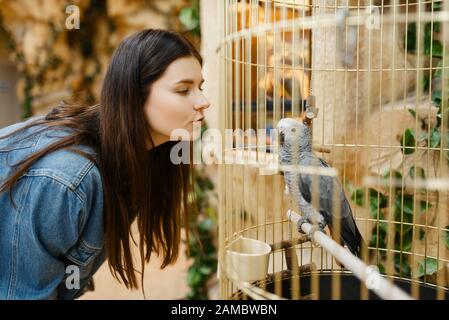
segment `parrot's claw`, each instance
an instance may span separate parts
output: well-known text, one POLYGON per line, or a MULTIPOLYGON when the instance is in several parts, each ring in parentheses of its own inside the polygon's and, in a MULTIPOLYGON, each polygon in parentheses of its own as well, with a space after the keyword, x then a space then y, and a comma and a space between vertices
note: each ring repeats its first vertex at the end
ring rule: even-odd
POLYGON ((324 232, 325 225, 323 223, 319 222, 319 223, 315 225, 311 223, 309 219, 305 218, 300 218, 297 223, 298 232, 302 233, 303 234, 307 234, 302 230, 302 226, 304 223, 308 223, 312 225, 312 228, 308 235, 309 239, 312 241, 313 241, 312 236, 313 235, 315 231, 319 231, 324 232))
POLYGON ((318 225, 312 225, 312 227, 308 235, 308 236, 310 240, 315 246, 320 246, 314 241, 313 236, 315 232, 316 231, 320 231, 324 233, 324 228, 325 226, 321 223, 316 224, 318 225))
POLYGON ((300 218, 297 223, 297 228, 299 233, 305 234, 305 233, 302 229, 302 225, 305 223, 310 223, 310 221, 306 218, 300 218))

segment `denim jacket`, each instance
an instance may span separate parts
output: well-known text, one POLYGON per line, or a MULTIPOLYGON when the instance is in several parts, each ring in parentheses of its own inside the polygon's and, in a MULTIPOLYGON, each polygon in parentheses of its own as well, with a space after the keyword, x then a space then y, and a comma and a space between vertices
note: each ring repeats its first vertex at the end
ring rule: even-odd
MULTIPOLYGON (((33 164, 20 179, 13 189, 12 196, 15 206, 11 203, 8 191, 0 193, 0 299, 73 299, 79 297, 91 278, 105 260, 103 241, 103 194, 101 177, 97 166, 90 160, 72 151, 66 150, 57 150, 46 155, 33 164)), ((36 132, 43 127, 39 125, 24 130, 10 137, 0 140, 0 186, 13 172, 13 165, 70 133, 69 129, 59 130, 51 129, 40 132, 36 132)), ((36 118, 0 129, 0 137, 15 130, 36 118)), ((78 149, 96 156, 92 149, 85 146, 77 146, 78 149)))

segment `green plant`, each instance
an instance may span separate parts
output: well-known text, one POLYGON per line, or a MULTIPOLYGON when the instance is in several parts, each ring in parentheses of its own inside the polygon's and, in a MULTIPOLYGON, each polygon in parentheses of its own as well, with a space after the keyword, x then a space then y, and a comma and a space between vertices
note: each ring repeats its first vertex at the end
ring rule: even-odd
POLYGON ((207 282, 217 269, 217 250, 213 243, 214 231, 216 227, 216 213, 214 208, 210 202, 211 196, 216 195, 213 193, 214 185, 207 175, 203 168, 199 168, 195 170, 194 189, 195 197, 191 197, 195 201, 194 206, 197 209, 191 219, 189 226, 190 233, 188 258, 193 258, 193 264, 189 267, 187 275, 187 283, 191 289, 186 298, 198 300, 208 299, 207 286, 207 282))
POLYGON ((199 0, 190 0, 190 5, 186 7, 181 10, 179 16, 179 20, 186 30, 196 36, 200 36, 200 17, 199 0))
MULTIPOLYGON (((413 223, 423 215, 427 213, 428 209, 432 206, 429 202, 415 199, 413 194, 408 194, 401 188, 394 188, 389 196, 381 192, 371 188, 356 188, 350 187, 351 198, 357 205, 368 207, 371 213, 372 218, 377 220, 371 232, 370 247, 374 247, 379 249, 379 255, 378 266, 381 271, 385 271, 386 251, 381 249, 387 249, 387 245, 389 236, 388 223, 394 223, 394 250, 400 251, 394 255, 394 268, 397 275, 411 277, 411 269, 408 257, 412 247, 413 235, 413 223), (385 214, 389 212, 390 209, 391 219, 386 219, 385 214), (388 208, 391 203, 391 209, 388 208)), ((419 167, 412 167, 407 174, 412 178, 418 175, 425 178, 423 169, 419 167)), ((402 180, 402 176, 400 172, 393 170, 387 173, 381 178, 388 180, 390 177, 396 180, 402 180)), ((419 229, 421 239, 425 236, 425 230, 419 229)), ((426 271, 431 271, 431 269, 426 269, 426 271)))
MULTIPOLYGON (((437 148, 441 146, 443 134, 446 136, 446 147, 448 146, 449 136, 448 132, 442 132, 441 123, 444 116, 446 125, 449 120, 448 113, 449 115, 449 82, 448 84, 449 75, 443 75, 443 69, 447 67, 442 64, 448 57, 446 52, 445 58, 443 55, 444 49, 440 39, 442 30, 440 22, 429 22, 424 25, 423 35, 424 39, 422 49, 422 53, 428 56, 434 65, 436 64, 435 70, 425 73, 423 79, 423 89, 429 93, 433 102, 437 109, 437 124, 433 127, 428 127, 424 121, 421 121, 421 127, 418 133, 415 129, 407 128, 401 137, 400 140, 404 155, 414 154, 417 143, 424 142, 429 148, 437 148)), ((405 40, 405 47, 408 53, 412 53, 417 54, 417 42, 419 35, 419 27, 414 23, 408 24, 405 40)), ((433 2, 431 9, 434 11, 440 11, 442 7, 442 2, 433 2)), ((416 110, 408 109, 413 117, 417 117, 416 110)), ((449 155, 446 151, 445 157, 449 162, 449 155)))
MULTIPOLYGON (((195 166, 193 184, 194 189, 190 199, 190 204, 194 209, 193 215, 190 216, 189 227, 190 234, 189 243, 189 249, 186 256, 194 260, 187 273, 187 283, 191 290, 187 295, 187 299, 204 300, 208 299, 208 292, 207 283, 210 278, 217 270, 217 250, 214 244, 214 234, 217 223, 217 216, 215 207, 212 204, 211 199, 218 196, 214 191, 214 185, 207 173, 204 166, 195 166)), ((207 129, 207 125, 202 127, 201 136, 207 129)))
POLYGON ((446 229, 445 234, 445 244, 448 249, 449 249, 449 225, 448 225, 444 228, 446 229))
POLYGON ((438 262, 436 259, 432 258, 427 258, 422 261, 419 262, 418 268, 416 276, 417 278, 421 277, 425 275, 429 275, 433 274, 438 271, 438 262))
MULTIPOLYGON (((417 199, 414 194, 407 194, 403 188, 393 187, 389 196, 377 190, 351 187, 350 191, 352 200, 359 206, 367 206, 370 210, 373 219, 377 220, 371 232, 370 246, 380 249, 378 257, 378 265, 381 272, 385 272, 386 251, 389 235, 389 223, 394 223, 394 249, 398 251, 394 256, 394 268, 396 275, 412 277, 412 270, 409 259, 414 236, 414 232, 418 232, 419 240, 424 240, 426 235, 426 229, 413 227, 414 223, 427 213, 432 206, 429 202, 417 199), (389 213, 390 219, 385 218, 385 213, 389 213)), ((418 143, 433 149, 432 152, 440 152, 437 148, 441 146, 444 133, 449 139, 449 134, 441 131, 441 123, 444 115, 445 124, 449 120, 448 113, 449 91, 448 76, 443 76, 444 48, 438 37, 442 29, 439 22, 429 22, 424 25, 423 35, 424 39, 422 54, 429 56, 430 61, 437 61, 435 71, 425 74, 422 82, 424 90, 429 90, 434 105, 438 108, 436 125, 430 126, 422 119, 420 129, 406 128, 400 139, 403 154, 405 158, 414 154, 418 143)), ((407 179, 426 179, 425 170, 420 167, 413 166, 404 178, 400 172, 392 169, 382 177, 387 186, 390 178, 403 182, 407 179)), ((417 53, 417 45, 420 28, 414 22, 407 25, 404 45, 408 53, 417 53)), ((419 277, 436 273, 438 264, 434 258, 426 258, 418 261, 418 270, 414 277, 419 277)), ((435 11, 441 10, 442 2, 433 2, 431 9, 435 11)), ((417 120, 417 110, 409 109, 410 114, 417 120)), ((416 191, 417 196, 425 194, 423 189, 416 191)), ((446 233, 446 243, 449 249, 449 235, 446 233)), ((445 156, 449 159, 447 152, 445 156)))

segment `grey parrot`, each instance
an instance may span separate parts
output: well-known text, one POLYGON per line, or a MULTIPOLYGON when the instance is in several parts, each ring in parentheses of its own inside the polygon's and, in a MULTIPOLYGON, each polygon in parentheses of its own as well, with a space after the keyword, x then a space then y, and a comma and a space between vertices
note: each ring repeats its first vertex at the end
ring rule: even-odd
MULTIPOLYGON (((331 227, 335 223, 340 223, 340 241, 355 255, 360 257, 361 253, 361 249, 364 244, 362 237, 355 223, 350 205, 346 197, 343 189, 337 178, 329 175, 315 175, 315 183, 319 183, 319 187, 315 190, 319 189, 319 201, 314 201, 319 204, 319 208, 314 208, 312 204, 313 190, 312 183, 313 175, 307 173, 287 170, 284 173, 285 182, 289 192, 302 212, 302 218, 298 223, 298 231, 302 232, 301 226, 305 221, 323 230, 327 224, 331 227), (333 202, 334 186, 338 189, 335 194, 339 196, 337 203, 341 203, 340 218, 338 222, 333 215, 333 202)), ((299 119, 285 118, 280 120, 277 126, 280 138, 279 159, 281 165, 298 165, 305 168, 309 166, 326 168, 330 166, 322 159, 317 157, 312 151, 312 140, 311 129, 299 119)), ((330 234, 334 238, 336 235, 330 234)))

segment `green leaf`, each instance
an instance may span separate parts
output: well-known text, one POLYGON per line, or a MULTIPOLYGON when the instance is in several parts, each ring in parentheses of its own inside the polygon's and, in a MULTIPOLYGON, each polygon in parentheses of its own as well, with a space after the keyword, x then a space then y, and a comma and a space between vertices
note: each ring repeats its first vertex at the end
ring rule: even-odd
MULTIPOLYGON (((369 205, 371 213, 373 218, 377 218, 378 216, 378 207, 379 209, 382 207, 378 206, 378 199, 371 196, 369 201, 370 201, 369 205)), ((381 215, 381 214, 379 211, 379 220, 381 215)))
POLYGON ((415 132, 409 128, 407 128, 404 133, 400 140, 403 152, 405 155, 412 154, 414 151, 414 149, 416 141, 415 136, 415 132))
POLYGON ((442 58, 443 56, 443 47, 440 41, 438 40, 433 40, 432 51, 432 56, 435 57, 442 58))
POLYGON ((212 221, 215 224, 217 224, 217 217, 215 209, 211 207, 207 207, 206 206, 205 211, 207 215, 212 221))
POLYGON ((386 235, 388 231, 388 223, 386 222, 380 222, 379 225, 379 229, 386 235))
POLYGON ((430 136, 430 147, 435 148, 439 146, 440 144, 441 137, 440 132, 438 128, 435 127, 431 129, 430 136))
POLYGON ((210 266, 203 266, 199 268, 199 272, 204 275, 209 275, 213 272, 213 268, 210 266))
POLYGON ((418 141, 426 141, 428 140, 428 136, 427 132, 419 132, 418 141))
POLYGON ((411 23, 407 25, 406 40, 406 49, 408 52, 409 53, 416 53, 416 42, 417 36, 416 27, 416 23, 411 23))
POLYGON ((443 1, 434 1, 436 2, 432 2, 433 6, 433 11, 440 11, 443 7, 443 1))
POLYGON ((432 258, 427 258, 423 261, 418 262, 419 266, 418 265, 417 277, 421 277, 425 275, 431 275, 438 271, 438 262, 436 259, 432 258))
POLYGON ((214 251, 212 252, 207 253, 205 257, 205 259, 212 261, 215 261, 217 258, 217 256, 215 248, 214 247, 214 251))
MULTIPOLYGON (((401 224, 396 224, 395 227, 397 233, 397 237, 395 240, 397 244, 396 249, 399 250, 401 249, 400 246, 400 238, 398 237, 402 237, 401 238, 407 235, 413 228, 414 227, 410 224, 406 224, 400 223, 401 224)), ((410 244, 410 248, 411 246, 411 241, 409 244, 408 242, 404 244, 402 244, 403 248, 404 246, 406 247, 410 244)), ((405 216, 404 216, 404 220, 410 220, 405 216)), ((413 221, 405 221, 404 222, 410 223, 413 221)), ((406 251, 407 250, 403 249, 402 250, 406 251)), ((400 221, 400 219, 396 220, 399 221, 400 221)))
POLYGON ((402 180, 402 175, 399 171, 395 170, 393 170, 392 173, 394 179, 398 180, 402 180))
POLYGON ((179 18, 180 21, 186 30, 192 31, 198 28, 200 23, 200 19, 198 11, 195 7, 186 7, 188 8, 184 8, 180 11, 179 18))
POLYGON ((390 179, 390 174, 392 178, 394 180, 402 180, 402 175, 399 171, 395 170, 392 170, 387 172, 381 177, 387 181, 390 179))
POLYGON ((375 225, 372 230, 371 233, 370 247, 382 248, 386 248, 387 246, 387 226, 385 222, 383 222, 375 225), (379 227, 379 238, 377 235, 377 227, 379 227))
POLYGON ((447 227, 446 225, 445 238, 445 243, 448 249, 449 249, 449 224, 447 227))
MULTIPOLYGON (((401 192, 402 188, 401 189, 403 179, 402 175, 399 171, 395 170, 391 170, 382 175, 383 183, 385 183, 388 187, 390 184, 390 175, 391 177, 391 184, 395 193, 401 192), (394 183, 396 182, 397 184, 394 183)), ((387 202, 388 198, 386 198, 385 205, 386 208, 388 206, 387 202)), ((392 196, 394 195, 393 193, 392 196)))
POLYGON ((406 255, 402 255, 398 253, 396 253, 394 257, 394 263, 396 272, 401 276, 403 276, 410 277, 411 273, 411 269, 406 255))
MULTIPOLYGON (((378 209, 386 208, 387 206, 387 197, 381 193, 376 190, 372 189, 369 189, 369 205, 373 218, 377 218, 378 216, 378 209)), ((379 211, 379 219, 383 219, 382 215, 379 211)))
POLYGON ((357 205, 359 206, 363 206, 364 205, 365 189, 363 188, 356 188, 358 189, 354 189, 351 196, 351 200, 357 205))
POLYGON ((437 32, 441 32, 441 26, 440 22, 434 22, 433 25, 433 31, 439 33, 437 32))
POLYGON ((372 231, 375 233, 372 234, 369 244, 370 247, 376 247, 378 246, 377 241, 378 238, 376 233, 375 232, 376 231, 372 231))
MULTIPOLYGON (((385 195, 374 189, 370 188, 368 196, 369 205, 373 218, 377 218, 377 214, 378 208, 381 209, 387 207, 387 199, 385 195)), ((362 188, 358 188, 356 189, 352 189, 351 199, 359 206, 365 206, 365 193, 366 189, 362 188)))
POLYGON ((203 220, 198 224, 198 228, 201 233, 207 233, 214 228, 214 224, 212 220, 213 219, 207 218, 203 220))
POLYGON ((436 69, 434 73, 433 79, 439 78, 443 77, 442 76, 443 60, 440 60, 436 66, 436 69))
POLYGON ((205 242, 207 243, 204 243, 204 252, 209 255, 210 254, 215 256, 216 252, 215 246, 212 244, 210 240, 209 241, 205 242))
POLYGON ((431 23, 429 22, 425 24, 424 29, 424 45, 423 50, 424 54, 429 55, 430 55, 431 46, 432 38, 433 38, 432 36, 433 34, 431 28, 431 23))
POLYGON ((430 78, 428 74, 424 74, 423 77, 423 89, 424 91, 428 91, 429 90, 430 82, 430 78))
POLYGON ((398 236, 400 236, 395 239, 396 244, 395 246, 396 250, 402 250, 400 251, 410 252, 412 247, 413 234, 412 230, 413 226, 411 225, 403 225, 402 234, 399 230, 398 236))
POLYGON ((439 28, 439 26, 436 26, 437 30, 435 30, 435 23, 432 27, 432 23, 429 22, 425 24, 424 31, 424 54, 429 55, 431 54, 433 57, 442 58, 443 48, 442 43, 438 40, 434 39, 434 34, 439 28))
POLYGON ((414 109, 408 108, 410 109, 407 109, 414 118, 416 118, 416 111, 414 109))
POLYGON ((377 234, 377 228, 375 225, 372 231, 372 235, 370 241, 370 245, 371 247, 382 248, 386 248, 387 246, 386 231, 383 231, 383 229, 380 225, 379 228, 379 234, 377 234))
POLYGON ((415 176, 420 179, 425 179, 425 172, 423 168, 421 167, 416 166, 412 166, 409 171, 409 176, 414 179, 415 177, 415 176))
MULTIPOLYGON (((413 221, 414 200, 414 196, 409 194, 405 195, 398 194, 395 199, 395 221, 399 221, 412 223, 413 221), (401 213, 402 211, 404 214, 401 218, 401 213)), ((423 200, 418 201, 418 209, 418 213, 421 214, 427 211, 432 206, 430 203, 423 200)))
MULTIPOLYGON (((403 212, 406 214, 413 216, 414 200, 414 199, 413 195, 404 195, 403 199, 403 203, 401 200, 402 200, 400 196, 399 195, 396 199, 396 205, 399 209, 400 211, 401 203, 403 206, 403 212)), ((410 222, 412 221, 407 221, 410 222)))
POLYGON ((188 270, 187 277, 187 283, 190 287, 194 287, 198 285, 202 282, 202 276, 198 269, 196 268, 192 268, 188 270))
POLYGON ((419 228, 419 238, 420 240, 424 240, 426 235, 426 232, 424 228, 419 228))
MULTIPOLYGON (((432 100, 437 108, 438 108, 437 115, 437 126, 435 127, 439 128, 441 126, 442 114, 443 113, 442 106, 442 94, 443 96, 442 90, 434 90, 432 93, 432 100)), ((446 119, 448 119, 447 115, 448 116, 449 109, 446 105, 446 109, 444 112, 446 119)), ((446 102, 449 96, 449 91, 445 91, 445 98, 446 102)), ((449 77, 449 72, 445 75, 449 77)))
POLYGON ((437 105, 435 106, 439 106, 441 104, 442 92, 441 90, 435 90, 433 91, 432 92, 432 101, 437 105))
POLYGON ((379 273, 384 274, 386 274, 386 270, 383 264, 382 263, 378 263, 377 266, 379 270, 379 273))
POLYGON ((423 200, 421 200, 419 204, 420 204, 420 211, 419 213, 421 214, 425 212, 432 207, 431 203, 427 202, 423 200))

